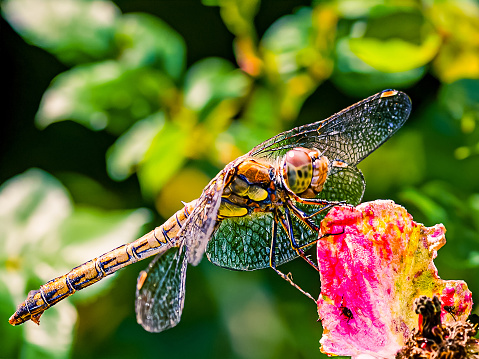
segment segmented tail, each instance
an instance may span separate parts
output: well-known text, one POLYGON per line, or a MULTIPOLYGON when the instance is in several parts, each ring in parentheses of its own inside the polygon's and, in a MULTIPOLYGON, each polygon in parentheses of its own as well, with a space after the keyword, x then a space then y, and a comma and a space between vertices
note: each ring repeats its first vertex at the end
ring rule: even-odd
POLYGON ((74 293, 99 281, 109 275, 126 266, 151 256, 164 252, 173 247, 180 245, 177 234, 193 209, 196 202, 196 200, 184 205, 182 209, 178 211, 163 224, 133 242, 123 245, 85 263, 73 269, 69 273, 51 280, 36 290, 29 292, 26 300, 18 306, 17 311, 9 318, 9 324, 18 325, 30 320, 38 324, 41 316, 48 308, 74 293))

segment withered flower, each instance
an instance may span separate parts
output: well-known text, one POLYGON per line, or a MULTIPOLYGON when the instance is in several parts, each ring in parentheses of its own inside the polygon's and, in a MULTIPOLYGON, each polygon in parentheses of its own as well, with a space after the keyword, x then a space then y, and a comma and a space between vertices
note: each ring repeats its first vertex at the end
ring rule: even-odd
POLYGON ((437 250, 445 244, 445 228, 441 223, 429 228, 415 222, 405 209, 391 201, 378 200, 373 202, 364 203, 354 208, 338 207, 331 210, 323 221, 321 229, 323 234, 334 234, 319 240, 317 250, 321 281, 321 292, 318 302, 318 313, 323 325, 324 331, 321 341, 321 351, 333 355, 346 355, 355 358, 394 358, 416 332, 418 317, 415 311, 415 299, 424 295, 428 297, 436 296, 440 302, 433 300, 433 309, 418 309, 423 317, 432 310, 435 315, 420 328, 429 335, 447 335, 439 331, 442 324, 464 323, 472 308, 472 295, 464 281, 458 280, 445 281, 439 277, 433 260, 437 255, 437 250))

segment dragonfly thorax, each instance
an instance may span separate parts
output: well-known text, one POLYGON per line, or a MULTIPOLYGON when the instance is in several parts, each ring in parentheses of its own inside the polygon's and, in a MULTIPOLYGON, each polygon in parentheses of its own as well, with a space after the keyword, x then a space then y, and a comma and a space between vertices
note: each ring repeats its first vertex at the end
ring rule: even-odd
POLYGON ((329 162, 327 157, 321 155, 320 151, 316 149, 296 148, 287 152, 283 160, 282 168, 283 170, 283 179, 285 184, 291 191, 300 196, 306 198, 311 198, 316 196, 322 190, 328 174, 329 162))

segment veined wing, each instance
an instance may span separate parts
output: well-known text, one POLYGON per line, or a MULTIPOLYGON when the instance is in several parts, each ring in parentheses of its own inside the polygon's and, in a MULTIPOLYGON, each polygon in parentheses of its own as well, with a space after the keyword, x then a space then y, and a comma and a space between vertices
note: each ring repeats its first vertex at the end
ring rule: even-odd
POLYGON ((355 165, 366 157, 389 138, 402 126, 409 116, 411 109, 411 102, 408 96, 402 92, 391 90, 385 90, 347 108, 324 120, 292 129, 282 133, 258 145, 249 152, 250 156, 260 157, 273 159, 283 155, 288 151, 296 147, 316 148, 320 150, 331 160, 341 160, 350 165, 355 165))
POLYGON ((340 171, 333 171, 329 174, 321 192, 315 197, 318 199, 323 199, 329 201, 343 201, 351 205, 357 205, 361 202, 365 189, 366 184, 362 173, 356 166, 347 166, 343 167, 342 166, 340 171))
POLYGON ((146 270, 141 272, 138 278, 135 307, 137 322, 142 325, 144 329, 150 332, 160 332, 169 328, 176 326, 180 320, 184 304, 187 260, 185 248, 182 246, 172 248, 165 253, 157 255, 146 270))
POLYGON ((217 223, 217 213, 219 208, 224 187, 224 183, 225 177, 234 165, 234 163, 230 163, 206 186, 197 202, 193 211, 183 226, 179 234, 179 240, 186 244, 188 262, 194 265, 199 263, 206 249, 207 244, 214 230, 217 223))
MULTIPOLYGON (((258 212, 244 217, 234 217, 223 219, 219 227, 208 244, 206 252, 208 258, 212 263, 221 267, 238 270, 254 270, 269 267, 269 258, 270 246, 272 238, 272 229, 273 213, 258 212)), ((276 250, 276 264, 279 265, 291 260, 297 256, 296 252, 292 248, 289 240, 283 230, 278 230, 278 234, 276 250)))
POLYGON ((136 306, 137 321, 149 332, 159 332, 175 326, 180 320, 184 304, 186 271, 187 264, 191 263, 195 265, 200 261, 205 250, 208 241, 217 223, 217 213, 223 191, 223 181, 232 164, 218 174, 207 186, 200 197, 195 203, 195 207, 182 227, 175 241, 182 244, 178 247, 174 247, 165 253, 157 256, 150 264, 147 270, 140 273, 138 280, 136 306))

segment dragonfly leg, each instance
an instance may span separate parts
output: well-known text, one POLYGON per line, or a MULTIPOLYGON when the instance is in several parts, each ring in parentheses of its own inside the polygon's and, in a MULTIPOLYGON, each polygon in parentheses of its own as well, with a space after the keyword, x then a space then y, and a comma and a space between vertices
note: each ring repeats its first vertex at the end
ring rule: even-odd
MULTIPOLYGON (((303 212, 301 211, 304 217, 305 218, 310 219, 318 215, 324 211, 328 210, 335 206, 335 204, 330 204, 323 207, 322 207, 317 211, 309 215, 307 215, 303 212)), ((296 208, 298 211, 300 210, 296 208)))
MULTIPOLYGON (((294 235, 291 217, 288 206, 284 207, 286 218, 282 218, 281 223, 287 234, 290 240, 292 248, 296 251, 298 255, 302 258, 309 264, 317 271, 319 272, 319 268, 311 261, 309 257, 306 256, 302 248, 307 246, 300 246, 297 242, 294 235)), ((305 223, 309 225, 314 231, 318 232, 319 228, 310 221, 305 219, 305 223)))
MULTIPOLYGON (((304 223, 312 230, 318 233, 318 238, 315 239, 305 244, 300 245, 294 240, 294 236, 291 237, 292 239, 291 243, 294 249, 302 249, 307 247, 311 245, 324 238, 334 235, 339 235, 344 233, 344 227, 341 232, 337 233, 328 233, 323 235, 319 235, 321 229, 315 225, 310 219, 312 217, 318 214, 322 211, 329 208, 334 205, 324 207, 318 211, 309 216, 295 206, 292 202, 288 202, 288 205, 284 207, 286 209, 289 207, 293 212, 293 213, 298 219, 304 223)), ((309 259, 307 261, 309 264, 309 259)), ((314 266, 316 269, 318 267, 314 266)))
POLYGON ((270 250, 269 261, 269 266, 279 275, 285 280, 298 290, 303 294, 312 300, 316 303, 316 299, 313 298, 311 294, 305 291, 295 283, 293 281, 289 272, 288 276, 276 268, 275 257, 276 253, 275 253, 277 234, 277 221, 273 219, 272 230, 272 237, 270 250))
POLYGON ((291 201, 287 201, 287 206, 284 208, 288 207, 292 210, 294 215, 307 226, 313 231, 319 233, 320 229, 315 223, 310 220, 313 217, 321 212, 327 208, 328 207, 324 207, 322 208, 317 212, 316 212, 312 215, 308 215, 295 206, 291 201))
MULTIPOLYGON (((293 197, 295 201, 304 204, 315 205, 319 205, 326 206, 323 208, 327 208, 332 207, 337 205, 340 206, 352 206, 345 201, 329 201, 321 199, 315 198, 304 198, 300 197, 293 193, 292 192, 292 197, 293 197)), ((325 209, 322 209, 318 212, 320 212, 325 209)))
MULTIPOLYGON (((292 196, 296 202, 303 204, 309 205, 322 206, 318 210, 308 215, 302 211, 297 208, 290 199, 287 201, 291 208, 295 208, 294 209, 296 213, 300 213, 299 217, 303 220, 304 219, 310 219, 316 216, 325 211, 330 209, 335 206, 341 206, 353 208, 355 207, 345 201, 329 201, 315 198, 309 199, 300 197, 293 193, 292 192, 292 196)), ((310 224, 307 223, 308 226, 312 228, 310 224)))

